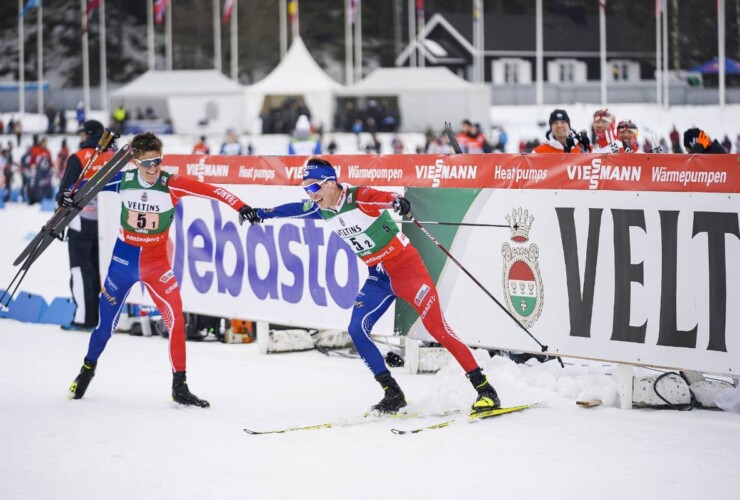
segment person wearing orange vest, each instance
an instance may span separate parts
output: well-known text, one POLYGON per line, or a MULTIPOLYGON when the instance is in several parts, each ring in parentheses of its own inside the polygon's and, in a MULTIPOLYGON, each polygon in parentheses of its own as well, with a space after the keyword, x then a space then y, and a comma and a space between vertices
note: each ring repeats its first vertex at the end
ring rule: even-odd
MULTIPOLYGON (((71 273, 70 286, 73 299, 76 305, 75 313, 71 325, 62 327, 68 329, 93 330, 98 322, 99 297, 101 289, 101 281, 99 268, 98 221, 97 203, 96 199, 84 207, 68 228, 67 237, 71 273)), ((68 157, 65 171, 60 182, 57 203, 61 203, 61 195, 73 186, 82 173, 84 167, 92 155, 104 131, 103 123, 95 120, 89 120, 84 122, 79 132, 81 136, 80 149, 68 157)), ((89 177, 95 170, 91 167, 84 176, 89 177)), ((109 149, 113 146, 112 141, 109 149)))
POLYGON ((576 134, 571 128, 571 124, 570 119, 566 111, 561 109, 556 109, 550 114, 549 121, 550 128, 545 136, 545 142, 534 148, 533 153, 578 153, 590 151, 590 142, 586 134, 576 134))
POLYGON ((206 141, 206 136, 201 136, 199 142, 196 143, 193 148, 192 154, 197 154, 208 155, 210 152, 210 148, 206 141))

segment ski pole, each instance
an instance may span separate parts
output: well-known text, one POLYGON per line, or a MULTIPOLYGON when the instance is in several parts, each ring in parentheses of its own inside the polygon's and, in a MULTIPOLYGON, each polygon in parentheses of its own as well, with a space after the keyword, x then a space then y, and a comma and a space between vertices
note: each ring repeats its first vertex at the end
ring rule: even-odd
MULTIPOLYGON (((429 221, 421 221, 426 225, 433 225, 456 226, 486 227, 497 228, 505 228, 509 229, 511 227, 507 224, 497 224, 475 223, 451 222, 429 221)), ((400 220, 396 222, 403 223, 414 223, 414 220, 400 220)))
POLYGON ((463 152, 460 147, 458 143, 452 130, 450 122, 445 122, 444 128, 444 132, 447 136, 450 144, 456 154, 462 154, 463 152))
POLYGON ((548 346, 542 344, 508 309, 503 306, 500 301, 479 282, 442 244, 440 244, 437 240, 421 223, 411 216, 411 221, 441 250, 490 298, 527 334, 540 346, 542 352, 546 352, 548 350, 548 346))

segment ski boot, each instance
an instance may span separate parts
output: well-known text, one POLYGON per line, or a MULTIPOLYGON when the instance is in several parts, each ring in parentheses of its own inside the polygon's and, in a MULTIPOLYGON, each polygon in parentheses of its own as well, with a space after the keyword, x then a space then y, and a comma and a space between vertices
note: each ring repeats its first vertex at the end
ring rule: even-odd
POLYGON ((201 399, 191 393, 188 387, 186 379, 186 372, 184 371, 173 373, 173 380, 172 397, 175 402, 182 405, 188 405, 197 406, 202 408, 206 408, 210 406, 209 402, 201 399))
POLYGON ((496 391, 488 381, 486 376, 482 373, 480 367, 466 374, 467 376, 478 393, 478 396, 471 409, 471 415, 499 408, 502 407, 496 391))
POLYGON ((372 407, 371 410, 387 414, 394 414, 407 405, 404 395, 398 384, 388 371, 375 377, 377 381, 381 384, 385 392, 383 399, 372 407))
POLYGON ((68 399, 81 399, 84 395, 95 373, 97 362, 93 362, 85 358, 80 372, 69 388, 68 399))

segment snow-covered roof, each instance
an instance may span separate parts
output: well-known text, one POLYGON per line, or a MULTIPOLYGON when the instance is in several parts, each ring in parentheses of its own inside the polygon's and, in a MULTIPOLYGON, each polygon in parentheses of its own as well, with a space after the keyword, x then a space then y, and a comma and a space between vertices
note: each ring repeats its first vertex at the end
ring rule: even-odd
POLYGON ((459 77, 445 67, 414 68, 401 67, 397 68, 378 68, 365 78, 347 89, 347 93, 351 93, 356 90, 364 92, 373 91, 396 93, 406 90, 469 90, 473 88, 472 84, 464 79, 459 77))
POLYGON ((222 73, 216 70, 174 70, 172 71, 148 71, 128 84, 111 93, 112 97, 140 96, 144 95, 154 97, 180 95, 207 95, 233 93, 240 93, 244 90, 240 84, 228 78, 222 73))
POLYGON ((310 54, 301 38, 297 37, 292 43, 290 48, 279 64, 267 77, 248 87, 248 89, 272 94, 302 94, 308 91, 319 90, 336 90, 344 87, 327 75, 310 54))

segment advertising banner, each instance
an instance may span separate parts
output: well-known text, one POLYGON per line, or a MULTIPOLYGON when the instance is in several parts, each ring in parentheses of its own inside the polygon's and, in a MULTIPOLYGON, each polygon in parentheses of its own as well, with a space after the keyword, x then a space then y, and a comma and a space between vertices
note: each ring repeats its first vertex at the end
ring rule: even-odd
MULTIPOLYGON (((734 306, 740 299, 740 236, 737 197, 700 193, 653 193, 483 189, 474 196, 456 197, 467 209, 462 223, 502 224, 509 227, 459 227, 446 248, 493 296, 527 328, 551 353, 633 363, 732 374, 740 373, 740 310, 734 306)), ((406 233, 420 247, 427 266, 438 271, 438 287, 447 320, 459 337, 468 345, 538 352, 538 345, 467 276, 419 231, 410 229, 406 233)), ((449 220, 449 196, 432 189, 411 189, 407 194, 419 220, 449 220)), ((418 319, 409 330, 412 336, 429 339, 418 319)), ((426 228, 435 235, 438 228, 430 225, 426 228)))

